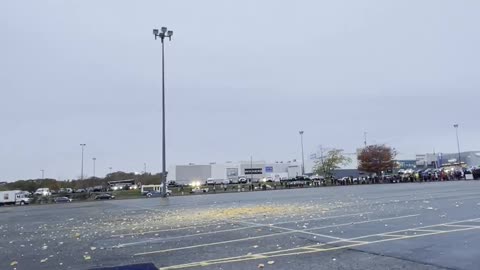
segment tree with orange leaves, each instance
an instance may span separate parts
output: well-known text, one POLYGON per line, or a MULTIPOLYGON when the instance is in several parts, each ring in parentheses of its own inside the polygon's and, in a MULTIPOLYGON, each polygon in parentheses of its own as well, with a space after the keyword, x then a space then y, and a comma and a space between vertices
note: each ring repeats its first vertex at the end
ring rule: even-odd
POLYGON ((392 148, 385 145, 369 145, 362 149, 362 151, 358 155, 358 170, 370 173, 375 173, 379 175, 383 172, 390 170, 395 167, 395 160, 396 152, 392 148))

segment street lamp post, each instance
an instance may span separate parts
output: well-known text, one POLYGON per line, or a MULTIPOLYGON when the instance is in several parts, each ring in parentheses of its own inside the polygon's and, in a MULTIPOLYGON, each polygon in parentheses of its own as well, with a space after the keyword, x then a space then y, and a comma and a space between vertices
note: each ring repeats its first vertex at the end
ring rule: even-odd
POLYGON ((153 29, 153 32, 155 39, 160 38, 162 46, 162 160, 162 193, 162 197, 167 197, 167 186, 166 179, 167 181, 166 172, 166 145, 165 140, 166 142, 165 133, 165 83, 164 50, 164 40, 166 36, 170 41, 174 31, 168 30, 167 32, 167 27, 163 27, 159 30, 157 29, 153 29))
POLYGON ((86 144, 80 144, 81 148, 81 179, 82 181, 84 176, 83 172, 84 162, 83 164, 84 158, 84 146, 85 148, 86 144))
POLYGON ((457 146, 458 154, 458 161, 460 167, 461 165, 461 156, 459 139, 458 130, 459 125, 458 124, 454 124, 454 127, 456 131, 457 146))
POLYGON ((304 154, 303 137, 304 131, 299 131, 299 132, 301 139, 301 145, 302 161, 302 166, 301 168, 302 176, 305 175, 304 158, 304 154))
POLYGON ((95 170, 96 168, 95 167, 96 163, 95 165, 96 161, 96 158, 94 157, 92 158, 93 162, 93 178, 95 178, 95 170))

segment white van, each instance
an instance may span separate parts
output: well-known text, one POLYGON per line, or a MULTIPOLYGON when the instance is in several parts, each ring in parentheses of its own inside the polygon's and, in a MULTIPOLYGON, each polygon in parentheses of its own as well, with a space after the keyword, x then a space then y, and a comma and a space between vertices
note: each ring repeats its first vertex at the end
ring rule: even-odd
POLYGON ((35 195, 46 196, 50 196, 51 194, 51 190, 50 192, 49 188, 39 188, 39 190, 38 188, 34 194, 35 195))
POLYGON ((0 205, 15 204, 22 205, 29 204, 30 200, 25 193, 19 190, 15 190, 11 191, 1 191, 0 194, 0 205))
POLYGON ((206 182, 207 185, 212 185, 216 184, 216 182, 214 178, 208 178, 206 182))

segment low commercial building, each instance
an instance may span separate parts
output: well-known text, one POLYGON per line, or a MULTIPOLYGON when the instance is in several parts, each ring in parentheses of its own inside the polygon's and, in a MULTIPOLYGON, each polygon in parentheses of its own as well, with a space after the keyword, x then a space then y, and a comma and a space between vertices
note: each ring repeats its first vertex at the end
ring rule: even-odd
POLYGON ((205 164, 195 164, 191 163, 187 165, 175 165, 170 167, 167 177, 169 181, 174 181, 180 184, 189 184, 193 182, 204 182, 208 179, 213 179, 219 182, 222 180, 230 180, 234 181, 243 178, 257 180, 270 177, 274 179, 282 179, 293 178, 301 175, 301 164, 295 161, 287 162, 279 162, 271 163, 263 161, 242 161, 238 162, 228 162, 220 164, 215 163, 205 164))
MULTIPOLYGON (((416 157, 416 162, 417 168, 436 168, 451 166, 459 166, 459 153, 428 153, 430 154, 418 155, 416 157)), ((480 151, 469 151, 465 152, 460 152, 460 162, 463 167, 476 167, 480 166, 480 151)))

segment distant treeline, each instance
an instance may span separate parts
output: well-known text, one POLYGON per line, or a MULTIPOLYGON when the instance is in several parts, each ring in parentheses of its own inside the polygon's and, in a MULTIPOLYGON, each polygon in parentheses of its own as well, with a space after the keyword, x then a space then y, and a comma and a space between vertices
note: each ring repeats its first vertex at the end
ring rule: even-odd
POLYGON ((160 184, 161 180, 161 174, 150 174, 148 173, 139 175, 132 172, 128 173, 119 171, 119 172, 110 173, 103 178, 93 177, 81 180, 64 180, 64 181, 53 179, 41 179, 19 180, 0 186, 0 190, 21 190, 35 192, 39 188, 49 188, 52 190, 58 190, 62 188, 83 189, 98 186, 106 186, 109 180, 110 181, 133 179, 138 183, 139 182, 143 184, 160 184))

